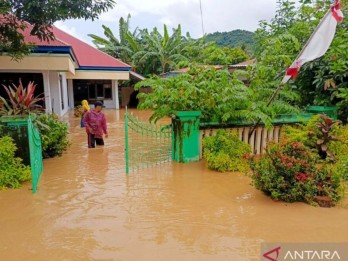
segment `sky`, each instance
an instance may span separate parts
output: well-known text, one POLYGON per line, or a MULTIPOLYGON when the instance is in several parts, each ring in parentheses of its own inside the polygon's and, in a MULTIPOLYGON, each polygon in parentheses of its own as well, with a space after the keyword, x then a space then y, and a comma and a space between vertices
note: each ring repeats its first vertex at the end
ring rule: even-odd
MULTIPOLYGON (((156 27, 163 32, 163 24, 165 24, 170 28, 176 28, 178 24, 181 24, 183 33, 190 32, 191 36, 195 38, 201 37, 203 34, 199 0, 116 0, 117 4, 113 9, 101 15, 97 21, 74 20, 60 21, 55 23, 56 26, 86 42, 92 44, 91 40, 88 34, 95 34, 103 37, 103 32, 102 25, 109 26, 118 38, 118 22, 121 17, 126 18, 129 13, 131 16, 130 25, 132 31, 137 28, 150 28, 156 27)), ((255 31, 258 27, 259 20, 269 20, 274 17, 276 6, 276 0, 201 0, 203 17, 204 33, 223 32, 238 29, 242 29, 250 31, 255 31)))

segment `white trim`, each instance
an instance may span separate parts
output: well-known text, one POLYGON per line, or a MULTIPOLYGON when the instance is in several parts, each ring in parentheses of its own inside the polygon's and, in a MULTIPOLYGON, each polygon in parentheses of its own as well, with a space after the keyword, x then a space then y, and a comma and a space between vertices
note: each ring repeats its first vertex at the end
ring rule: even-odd
POLYGON ((75 75, 68 73, 67 76, 68 79, 91 80, 129 80, 130 75, 130 71, 105 71, 79 70, 75 70, 75 75))

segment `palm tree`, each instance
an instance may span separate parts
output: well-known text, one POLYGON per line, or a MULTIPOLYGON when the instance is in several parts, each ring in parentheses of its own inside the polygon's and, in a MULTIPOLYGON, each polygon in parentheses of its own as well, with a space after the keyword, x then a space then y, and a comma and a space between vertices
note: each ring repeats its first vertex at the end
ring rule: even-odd
POLYGON ((153 65, 157 63, 159 64, 161 72, 164 73, 174 67, 175 62, 182 60, 187 60, 187 57, 183 55, 182 51, 184 47, 187 43, 186 38, 181 35, 181 27, 179 24, 177 29, 173 29, 173 34, 170 36, 166 25, 164 25, 164 32, 163 36, 159 33, 157 28, 155 27, 152 32, 149 33, 146 29, 140 31, 141 39, 144 48, 138 52, 133 56, 133 62, 143 63, 145 62, 153 65))
POLYGON ((105 38, 92 34, 87 35, 92 38, 94 43, 98 49, 109 54, 114 57, 118 58, 127 63, 132 64, 132 56, 141 49, 139 42, 137 41, 138 37, 138 27, 132 32, 130 32, 130 19, 131 17, 129 13, 126 20, 122 17, 120 18, 119 23, 119 39, 116 37, 109 27, 102 25, 104 32, 105 38))

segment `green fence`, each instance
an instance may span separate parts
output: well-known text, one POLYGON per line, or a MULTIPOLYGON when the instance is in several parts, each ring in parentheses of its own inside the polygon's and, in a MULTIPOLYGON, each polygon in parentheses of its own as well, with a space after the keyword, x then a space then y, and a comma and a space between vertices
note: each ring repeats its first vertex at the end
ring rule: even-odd
POLYGON ((31 167, 32 181, 32 190, 34 193, 37 191, 37 187, 39 180, 43 167, 42 157, 41 140, 40 135, 38 129, 34 126, 30 117, 0 117, 0 123, 2 127, 3 134, 12 137, 18 148, 15 156, 22 158, 25 165, 29 165, 31 167))
POLYGON ((172 157, 172 130, 171 125, 154 124, 143 120, 131 114, 130 115, 126 109, 125 120, 125 151, 126 169, 126 173, 144 168, 151 167, 163 163, 171 161, 172 157))
POLYGON ((37 187, 43 168, 42 151, 42 147, 40 134, 38 130, 33 124, 31 118, 29 118, 28 123, 28 136, 30 155, 30 162, 32 177, 32 189, 34 193, 37 191, 37 187))

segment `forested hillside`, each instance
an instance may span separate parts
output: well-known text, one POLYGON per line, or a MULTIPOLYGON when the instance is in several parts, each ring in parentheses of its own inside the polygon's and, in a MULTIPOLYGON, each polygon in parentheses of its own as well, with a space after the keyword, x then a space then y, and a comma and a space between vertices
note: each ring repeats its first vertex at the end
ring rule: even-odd
POLYGON ((210 34, 207 35, 207 41, 214 41, 217 45, 221 46, 236 47, 241 47, 245 44, 250 50, 254 43, 253 39, 254 33, 249 31, 243 30, 241 30, 237 29, 239 30, 235 30, 228 32, 217 32, 210 34))

